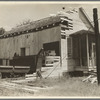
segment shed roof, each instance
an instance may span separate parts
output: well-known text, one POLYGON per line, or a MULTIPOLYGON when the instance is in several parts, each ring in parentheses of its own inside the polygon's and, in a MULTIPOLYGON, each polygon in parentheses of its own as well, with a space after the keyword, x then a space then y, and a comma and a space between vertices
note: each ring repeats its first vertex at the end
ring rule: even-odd
POLYGON ((60 16, 53 16, 49 17, 35 21, 31 22, 30 24, 21 26, 21 27, 15 28, 12 30, 8 32, 16 32, 28 30, 37 28, 45 26, 51 24, 58 22, 60 22, 61 21, 60 16))
POLYGON ((37 29, 41 27, 47 26, 55 23, 60 23, 61 21, 61 16, 51 16, 49 17, 35 21, 34 21, 27 25, 22 25, 24 26, 17 27, 11 30, 6 32, 2 35, 0 37, 12 34, 12 35, 15 34, 22 32, 23 32, 33 29, 37 29))
POLYGON ((86 34, 93 34, 95 33, 87 30, 81 30, 79 31, 78 31, 74 33, 70 34, 70 36, 76 36, 86 34))

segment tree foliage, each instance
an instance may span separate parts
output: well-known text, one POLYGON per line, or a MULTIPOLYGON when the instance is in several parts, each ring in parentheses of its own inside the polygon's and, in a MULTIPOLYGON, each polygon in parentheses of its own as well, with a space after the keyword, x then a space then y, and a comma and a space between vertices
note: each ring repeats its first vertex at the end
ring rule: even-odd
POLYGON ((5 30, 2 26, 0 29, 0 35, 4 34, 5 32, 5 30))

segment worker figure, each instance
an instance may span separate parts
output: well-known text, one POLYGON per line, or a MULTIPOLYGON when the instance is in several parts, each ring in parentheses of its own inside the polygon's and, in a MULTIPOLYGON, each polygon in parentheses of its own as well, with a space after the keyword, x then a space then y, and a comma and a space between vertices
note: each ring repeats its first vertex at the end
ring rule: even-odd
POLYGON ((42 64, 44 53, 44 49, 42 48, 39 52, 37 56, 37 60, 36 71, 37 77, 43 78, 42 77, 41 72, 42 64))

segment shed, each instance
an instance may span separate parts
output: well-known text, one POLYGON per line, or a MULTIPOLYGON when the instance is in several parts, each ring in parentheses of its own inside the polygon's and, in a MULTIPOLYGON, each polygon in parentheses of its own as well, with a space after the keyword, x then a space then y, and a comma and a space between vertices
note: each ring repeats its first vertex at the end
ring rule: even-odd
POLYGON ((94 70, 96 67, 96 54, 95 39, 95 34, 93 32, 86 30, 81 30, 72 34, 70 34, 70 36, 72 39, 72 44, 73 54, 71 60, 72 58, 74 62, 75 62, 73 66, 74 68, 74 70, 81 71, 85 71, 94 70))

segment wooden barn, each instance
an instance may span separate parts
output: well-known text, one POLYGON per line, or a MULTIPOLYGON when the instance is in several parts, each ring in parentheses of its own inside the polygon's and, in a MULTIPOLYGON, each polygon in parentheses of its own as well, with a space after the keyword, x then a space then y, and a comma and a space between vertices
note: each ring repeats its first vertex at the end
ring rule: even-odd
MULTIPOLYGON (((45 53, 49 56, 59 56, 60 58, 60 62, 62 66, 62 58, 64 58, 65 54, 63 53, 67 52, 67 47, 66 49, 62 48, 67 45, 66 38, 67 38, 65 33, 66 29, 67 31, 72 30, 73 25, 72 24, 72 19, 71 19, 66 16, 53 16, 39 20, 33 22, 28 25, 26 25, 10 30, 12 31, 7 32, 4 34, 0 36, 0 65, 8 66, 9 65, 18 65, 22 66, 29 65, 31 66, 31 72, 35 71, 36 70, 35 65, 36 60, 35 58, 37 54, 38 54, 42 47, 43 49, 44 47, 45 53), (66 45, 62 46, 64 42, 64 44, 66 45), (61 51, 63 50, 64 52, 61 51)), ((70 44, 70 39, 69 42, 70 44)))

